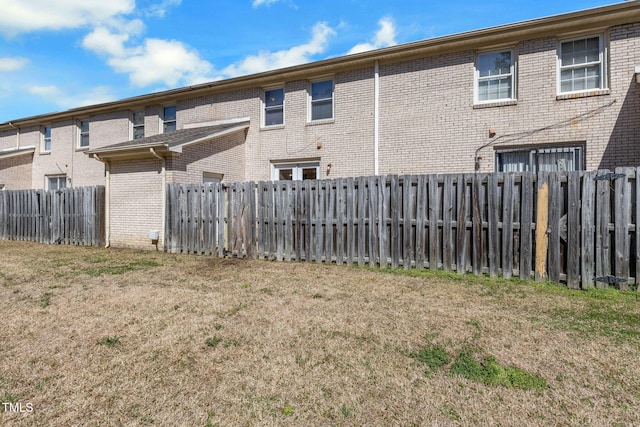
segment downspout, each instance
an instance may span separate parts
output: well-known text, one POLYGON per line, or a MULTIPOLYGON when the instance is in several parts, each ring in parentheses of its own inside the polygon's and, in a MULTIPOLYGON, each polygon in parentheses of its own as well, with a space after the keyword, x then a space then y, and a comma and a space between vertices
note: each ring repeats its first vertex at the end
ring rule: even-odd
POLYGON ((17 127, 10 122, 7 123, 13 128, 16 129, 16 148, 19 149, 20 147, 20 129, 21 128, 17 127))
POLYGON ((166 188, 167 184, 166 171, 166 158, 157 154, 154 148, 150 148, 150 153, 155 157, 162 161, 162 191, 161 195, 162 209, 162 218, 160 235, 162 240, 162 246, 164 250, 165 244, 165 232, 166 210, 166 188))
POLYGON ((379 62, 380 61, 376 60, 374 66, 374 174, 377 175, 379 174, 379 62))
POLYGON ((110 162, 103 160, 98 155, 94 154, 95 159, 101 162, 105 165, 105 248, 110 248, 110 162))

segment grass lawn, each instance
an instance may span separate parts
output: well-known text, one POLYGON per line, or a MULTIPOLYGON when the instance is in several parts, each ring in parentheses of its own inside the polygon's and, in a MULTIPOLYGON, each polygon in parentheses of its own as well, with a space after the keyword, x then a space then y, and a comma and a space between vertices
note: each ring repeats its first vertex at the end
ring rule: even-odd
POLYGON ((342 266, 241 260, 112 249, 75 247, 0 241, 0 401, 0 426, 151 425, 161 426, 332 425, 466 425, 631 426, 640 423, 640 293, 612 291, 577 292, 551 285, 418 271, 375 270, 342 266))

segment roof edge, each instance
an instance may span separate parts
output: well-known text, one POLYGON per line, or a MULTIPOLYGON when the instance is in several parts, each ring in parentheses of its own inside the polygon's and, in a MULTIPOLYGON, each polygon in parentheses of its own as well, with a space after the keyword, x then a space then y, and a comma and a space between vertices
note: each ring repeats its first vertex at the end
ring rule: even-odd
POLYGON ((455 51, 477 47, 486 44, 534 38, 547 34, 554 34, 591 28, 618 25, 640 20, 640 0, 633 0, 614 4, 528 20, 427 39, 361 53, 342 56, 244 76, 220 80, 117 100, 105 103, 75 108, 63 111, 16 119, 0 124, 0 130, 8 130, 15 127, 35 125, 43 122, 61 120, 86 115, 103 113, 152 103, 160 103, 215 92, 224 92, 243 88, 267 85, 278 81, 309 77, 316 74, 325 74, 372 65, 374 61, 397 62, 418 56, 455 51))
POLYGON ((35 146, 24 146, 26 147, 21 147, 8 149, 0 150, 0 159, 5 159, 19 156, 27 154, 31 154, 35 152, 35 146))

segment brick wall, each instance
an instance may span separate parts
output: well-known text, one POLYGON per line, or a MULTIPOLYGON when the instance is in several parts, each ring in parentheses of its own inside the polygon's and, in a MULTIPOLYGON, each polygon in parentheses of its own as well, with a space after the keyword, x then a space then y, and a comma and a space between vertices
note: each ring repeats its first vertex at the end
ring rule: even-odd
MULTIPOLYGON (((148 249, 155 249, 149 238, 149 230, 162 230, 162 213, 162 169, 160 160, 131 160, 127 161, 114 162, 111 166, 110 193, 110 241, 112 246, 119 247, 134 247, 148 249)), ((160 238, 159 247, 162 247, 162 234, 160 238)))
POLYGON ((427 58, 384 66, 381 71, 380 173, 395 173, 470 172, 474 170, 475 156, 478 149, 480 171, 494 171, 495 149, 523 145, 586 144, 586 168, 591 169, 640 164, 640 92, 637 84, 633 82, 635 65, 640 64, 640 24, 615 27, 610 31, 609 60, 610 77, 608 94, 567 99, 556 99, 556 61, 557 37, 520 42, 515 48, 518 58, 517 89, 517 104, 486 107, 474 106, 473 95, 475 52, 471 51, 427 58), (497 131, 495 138, 489 138, 489 128, 497 131), (602 107, 598 114, 587 114, 602 107))
POLYGON ((257 117, 252 118, 253 127, 258 129, 247 142, 247 178, 253 180, 271 179, 271 166, 274 162, 290 160, 320 159, 320 178, 343 177, 373 174, 373 137, 374 85, 372 64, 371 68, 334 75, 334 120, 312 122, 308 121, 309 108, 308 101, 309 80, 296 81, 285 84, 284 126, 271 128, 260 128, 262 110, 258 110, 257 117), (331 163, 330 175, 327 175, 327 167, 331 163), (317 149, 319 142, 322 148, 317 149))
POLYGON ((0 187, 4 184, 4 190, 14 190, 31 189, 31 179, 32 169, 31 164, 33 155, 29 154, 8 158, 0 159, 0 187))
POLYGON ((179 157, 171 159, 167 162, 168 178, 168 183, 203 183, 203 172, 209 172, 223 175, 223 181, 227 183, 245 181, 245 131, 240 131, 233 134, 220 137, 213 140, 192 145, 184 148, 182 153, 179 157))
POLYGON ((6 131, 0 132, 0 150, 17 147, 17 138, 15 129, 10 131, 6 131))

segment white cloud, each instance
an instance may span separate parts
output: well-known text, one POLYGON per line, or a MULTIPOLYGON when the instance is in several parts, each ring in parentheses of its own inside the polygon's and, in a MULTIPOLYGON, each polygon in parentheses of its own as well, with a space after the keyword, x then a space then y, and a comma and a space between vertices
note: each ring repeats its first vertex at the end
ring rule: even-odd
POLYGON ((9 35, 13 35, 24 32, 43 30, 55 30, 96 25, 118 16, 131 13, 135 8, 135 0, 119 0, 97 1, 75 0, 30 0, 28 1, 3 1, 0 17, 0 32, 9 35))
POLYGON ((20 57, 0 57, 0 72, 5 72, 16 71, 22 69, 30 61, 26 58, 20 57))
POLYGON ((256 55, 250 55, 238 63, 229 66, 222 70, 223 74, 230 77, 255 73, 301 64, 311 61, 313 56, 325 51, 330 37, 336 34, 335 30, 330 27, 324 22, 319 22, 313 27, 311 40, 307 43, 293 47, 289 49, 273 52, 267 51, 263 51, 256 55))
POLYGON ((164 17, 168 10, 172 7, 179 6, 183 0, 163 0, 162 2, 151 6, 147 9, 147 14, 151 16, 164 17))
POLYGON ((60 89, 56 86, 51 85, 47 86, 31 86, 27 88, 27 92, 34 95, 38 95, 47 98, 51 97, 55 97, 61 94, 60 89))
POLYGON ((252 4, 254 8, 263 5, 269 5, 277 2, 282 0, 254 0, 252 4))
POLYGON ((209 76, 213 69, 211 64, 199 56, 198 52, 178 41, 155 39, 145 39, 143 44, 135 48, 127 49, 124 56, 114 56, 107 61, 117 72, 128 73, 131 83, 141 87, 153 84, 160 83, 173 87, 183 83, 194 84, 209 80, 209 76))
POLYGON ((125 53, 124 43, 129 39, 129 34, 115 34, 105 27, 99 27, 95 29, 84 38, 82 44, 85 48, 102 55, 113 56, 123 56, 125 53))
POLYGON ((354 54, 390 46, 396 45, 397 41, 395 40, 396 32, 394 22, 389 18, 383 18, 378 21, 379 28, 371 42, 363 43, 358 44, 351 48, 347 54, 354 54))
POLYGON ((117 98, 110 91, 110 89, 104 86, 99 86, 87 89, 81 90, 76 93, 68 93, 59 87, 52 85, 47 86, 31 86, 27 88, 27 93, 38 96, 49 102, 53 103, 61 108, 65 109, 98 104, 111 101, 117 98))
POLYGON ((131 39, 130 34, 113 31, 105 27, 98 27, 83 39, 82 45, 87 49, 107 57, 107 62, 116 72, 128 74, 130 82, 135 86, 143 87, 155 84, 162 84, 169 87, 173 87, 185 84, 190 85, 210 80, 213 67, 210 63, 200 57, 199 53, 179 41, 147 38, 141 44, 129 46, 125 44, 131 39))

